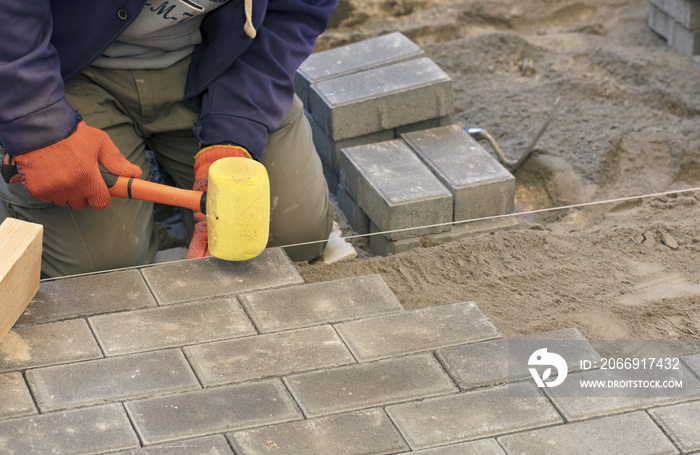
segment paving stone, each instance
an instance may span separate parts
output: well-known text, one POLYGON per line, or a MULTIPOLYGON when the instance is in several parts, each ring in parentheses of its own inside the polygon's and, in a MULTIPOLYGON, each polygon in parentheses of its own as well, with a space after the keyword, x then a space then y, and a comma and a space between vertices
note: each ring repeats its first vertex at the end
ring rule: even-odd
POLYGON ((139 352, 184 345, 208 342, 257 334, 252 324, 235 297, 227 297, 205 301, 91 317, 89 321, 97 339, 107 356, 139 352))
POLYGON ((301 407, 305 415, 309 417, 382 405, 453 392, 457 390, 452 382, 440 367, 432 355, 422 354, 418 355, 392 359, 294 375, 285 378, 285 382, 301 407))
POLYGON ((287 256, 281 248, 268 248, 256 258, 247 261, 233 262, 220 260, 212 257, 194 261, 184 261, 162 264, 142 269, 143 274, 152 290, 159 304, 163 305, 209 299, 215 297, 235 295, 256 290, 303 284, 302 279, 287 256))
POLYGON ((25 416, 38 413, 35 405, 23 378, 20 373, 14 372, 15 373, 0 374, 0 420, 8 418, 25 416))
POLYGON ((215 435, 195 439, 183 440, 172 443, 146 447, 127 451, 119 452, 119 455, 234 455, 226 439, 223 435, 215 435))
POLYGON ((196 390, 201 388, 189 364, 180 350, 167 350, 49 367, 26 371, 26 377, 42 412, 106 403, 162 394, 196 390))
POLYGON ((370 221, 368 216, 363 212, 341 184, 338 184, 336 194, 339 206, 346 218, 350 227, 358 234, 366 234, 370 232, 370 221))
POLYGON ((700 379, 700 353, 688 356, 682 358, 683 362, 687 365, 690 370, 693 371, 700 379))
MULTIPOLYGON (((410 455, 506 455, 495 439, 482 439, 480 440, 428 449, 421 450, 410 452, 410 455)), ((409 452, 398 454, 401 455, 409 455, 409 452)))
POLYGON ((454 104, 451 80, 429 57, 411 60, 334 78, 313 84, 309 96, 309 110, 316 121, 333 140, 340 140, 364 135, 451 114, 454 110, 454 104))
POLYGON ((474 302, 463 302, 459 303, 432 307, 423 309, 338 324, 336 329, 359 362, 436 349, 453 345, 478 341, 499 337, 499 332, 474 302))
POLYGON ((316 369, 332 367, 354 363, 354 359, 331 326, 321 326, 296 330, 186 347, 185 352, 202 383, 205 387, 273 376, 278 376, 316 369))
POLYGON ((685 403, 650 410, 649 412, 661 426, 664 431, 681 450, 684 453, 691 453, 696 451, 700 451, 700 400, 695 402, 685 403))
MULTIPOLYGON (((448 223, 452 222, 453 196, 402 140, 395 140, 380 143, 342 149, 341 157, 340 182, 348 193, 381 231, 387 231, 448 223)), ((448 225, 385 234, 388 239, 395 240, 442 232, 451 229, 448 225)))
POLYGON ((155 301, 143 278, 138 270, 126 270, 50 280, 41 282, 39 291, 18 321, 17 325, 35 324, 63 320, 82 316, 155 306, 155 301))
POLYGON ((242 295, 240 300, 260 332, 271 332, 344 321, 352 319, 402 311, 401 305, 380 275, 369 275, 276 290, 261 291, 242 295))
POLYGON ((666 39, 667 45, 683 53, 691 56, 700 54, 700 29, 690 30, 682 25, 656 6, 652 4, 649 8, 648 20, 648 24, 651 29, 666 39))
POLYGON ((62 412, 56 412, 18 419, 0 422, 0 453, 30 455, 88 453, 99 453, 139 447, 138 439, 121 404, 106 405, 62 412))
POLYGON ((228 436, 236 453, 250 455, 276 453, 314 455, 339 454, 392 454, 409 448, 382 409, 372 409, 357 412, 341 414, 282 424, 232 433, 228 436))
POLYGON ((311 84, 336 77, 354 73, 394 63, 424 56, 424 52, 414 43, 400 32, 393 32, 379 37, 373 38, 312 54, 300 67, 295 77, 295 86, 297 94, 307 105, 308 102, 309 88, 311 84))
POLYGON ((677 454, 675 448, 662 432, 645 413, 635 413, 563 425, 501 437, 497 439, 509 455, 522 455, 535 453, 539 455, 559 455, 563 453, 572 455, 585 454, 619 454, 654 455, 677 454))
POLYGON ((651 4, 657 7, 685 28, 689 30, 696 30, 700 29, 700 3, 696 0, 651 0, 651 4))
POLYGON ((0 344, 0 372, 5 372, 78 361, 102 358, 102 353, 87 324, 84 320, 72 320, 68 321, 51 323, 34 326, 25 326, 15 327, 0 344))
MULTIPOLYGON (((502 434, 562 423, 561 419, 545 397, 533 398, 510 397, 507 386, 493 388, 428 399, 421 401, 389 406, 385 409, 413 450, 496 436, 502 434)), ((526 389, 530 392, 536 393, 535 387, 526 383, 509 386, 526 389)))
POLYGON ((276 379, 207 389, 203 390, 134 401, 125 404, 127 410, 139 435, 146 445, 173 440, 188 438, 299 419, 300 415, 281 381, 276 379))
POLYGON ((454 220, 468 220, 511 213, 514 207, 515 179, 507 170, 458 125, 453 125, 402 134, 402 137, 423 161, 452 193, 454 197, 454 220))

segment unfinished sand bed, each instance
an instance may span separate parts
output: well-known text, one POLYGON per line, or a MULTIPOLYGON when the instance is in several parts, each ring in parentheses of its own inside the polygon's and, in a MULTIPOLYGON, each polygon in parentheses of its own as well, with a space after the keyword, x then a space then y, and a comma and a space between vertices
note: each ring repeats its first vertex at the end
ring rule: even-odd
MULTIPOLYGON (((516 212, 700 187, 700 70, 693 68, 690 57, 671 49, 647 27, 648 0, 601 1, 508 0, 504 1, 341 0, 328 31, 318 40, 318 51, 398 30, 414 40, 452 78, 456 107, 454 121, 466 127, 481 127, 490 132, 510 159, 517 159, 535 135, 558 97, 562 97, 556 115, 530 158, 516 173, 516 212)), ((407 310, 473 299, 506 337, 576 326, 588 339, 700 339, 700 192, 689 192, 518 217, 522 228, 417 249, 388 257, 361 257, 336 264, 297 264, 298 271, 308 283, 380 273, 407 310)))

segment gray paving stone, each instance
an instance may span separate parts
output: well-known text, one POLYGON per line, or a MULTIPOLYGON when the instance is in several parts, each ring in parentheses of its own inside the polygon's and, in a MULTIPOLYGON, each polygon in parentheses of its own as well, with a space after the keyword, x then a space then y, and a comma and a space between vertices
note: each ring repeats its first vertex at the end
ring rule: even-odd
POLYGON ((572 455, 585 454, 612 454, 661 455, 678 453, 663 433, 646 414, 639 412, 629 414, 563 425, 501 437, 497 439, 509 455, 522 455, 535 453, 539 455, 559 455, 563 453, 572 455))
POLYGON ((371 409, 352 413, 338 414, 330 416, 248 430, 239 431, 228 435, 233 447, 238 454, 251 455, 275 453, 313 455, 342 454, 392 454, 409 448, 382 409, 371 409))
POLYGON ((370 221, 368 216, 363 212, 341 184, 338 184, 336 192, 339 207, 344 214, 350 227, 358 234, 366 234, 370 232, 370 221))
POLYGON ((354 363, 354 359, 331 326, 321 326, 296 330, 186 347, 185 352, 200 380, 205 387, 273 376, 278 376, 316 369, 332 367, 354 363))
POLYGON ((51 323, 34 326, 23 326, 15 327, 0 344, 0 372, 6 372, 56 364, 101 358, 102 353, 87 324, 84 320, 72 320, 68 321, 51 323))
POLYGON ((89 321, 97 339, 107 356, 139 352, 184 345, 208 342, 257 334, 255 329, 235 297, 225 297, 211 300, 105 315, 91 317, 89 321))
POLYGON ((650 410, 649 412, 661 426, 665 432, 684 453, 689 453, 700 451, 700 400, 695 402, 685 403, 650 410))
POLYGON ((0 422, 0 452, 8 454, 27 455, 99 453, 139 447, 139 441, 121 404, 108 405, 61 412, 56 412, 18 419, 0 422))
POLYGON ((457 390, 452 382, 440 367, 432 355, 421 354, 413 356, 397 358, 325 370, 299 374, 286 377, 285 382, 306 416, 310 417, 339 412, 366 408, 453 392, 457 390))
MULTIPOLYGON (((562 423, 561 419, 545 397, 533 398, 524 398, 509 396, 508 387, 501 386, 493 388, 429 399, 417 402, 388 406, 386 410, 413 450, 478 439, 555 424, 562 423)), ((536 393, 535 387, 525 382, 514 387, 520 387, 536 393)))
POLYGON ((287 256, 281 248, 268 248, 256 258, 247 261, 235 262, 224 261, 212 257, 194 261, 183 261, 162 264, 142 269, 142 272, 160 305, 208 299, 215 297, 235 295, 256 290, 303 284, 302 279, 287 256))
POLYGON ((35 414, 37 413, 37 409, 21 374, 15 371, 14 373, 0 374, 0 420, 9 418, 18 417, 35 414))
POLYGON ((226 439, 223 435, 215 435, 199 438, 179 441, 172 443, 146 447, 137 449, 119 452, 120 455, 234 455, 226 439))
POLYGON ((454 104, 451 80, 433 61, 427 58, 420 58, 409 61, 397 63, 319 82, 312 85, 309 97, 309 110, 317 122, 332 139, 340 140, 364 135, 451 114, 454 110, 454 104))
POLYGON ((458 125, 451 125, 403 134, 402 137, 423 161, 452 193, 454 197, 454 220, 468 220, 511 213, 514 207, 515 179, 507 170, 458 125))
POLYGON ((275 379, 206 389, 198 391, 134 401, 124 404, 139 435, 146 445, 180 439, 190 438, 240 429, 295 420, 302 418, 281 382, 275 379))
POLYGON ((352 319, 402 311, 403 308, 390 289, 379 275, 369 275, 276 290, 261 291, 242 295, 241 301, 254 323, 261 332, 271 332, 344 321, 352 319))
POLYGON ((152 396, 161 394, 197 390, 201 388, 189 364, 180 350, 168 350, 47 367, 27 371, 26 376, 41 411, 45 412, 152 396))
POLYGON ((651 4, 657 7, 681 25, 689 30, 696 30, 700 29, 700 3, 696 0, 651 0, 651 4))
POLYGON ((156 306, 155 300, 138 270, 126 270, 45 281, 41 282, 39 291, 18 321, 17 325, 35 324, 63 320, 83 316, 156 306))
POLYGON ((700 378, 700 353, 688 356, 687 356, 682 359, 685 364, 700 378))
MULTIPOLYGON (((382 231, 387 231, 433 225, 452 222, 453 212, 453 196, 437 178, 402 140, 394 140, 380 143, 342 149, 341 157, 340 182, 374 224, 382 231)), ((388 239, 395 240, 442 232, 451 229, 449 225, 385 234, 388 239)))
POLYGON ((700 29, 690 30, 685 27, 676 21, 666 13, 653 4, 649 6, 649 10, 647 22, 650 28, 658 34, 665 38, 669 46, 683 53, 691 56, 700 54, 700 29))
POLYGON ((501 336, 495 327, 474 302, 461 302, 384 316, 348 322, 336 325, 336 329, 359 362, 436 349, 443 347, 495 338, 501 336))
POLYGON ((309 86, 314 83, 340 76, 423 56, 424 52, 414 43, 400 32, 394 32, 385 35, 338 47, 325 51, 314 53, 300 66, 295 78, 295 85, 297 94, 304 102, 308 103, 309 86))
MULTIPOLYGON (((482 439, 480 440, 440 447, 410 452, 411 455, 506 455, 495 439, 482 439)), ((399 455, 409 455, 409 452, 408 452, 399 455)))

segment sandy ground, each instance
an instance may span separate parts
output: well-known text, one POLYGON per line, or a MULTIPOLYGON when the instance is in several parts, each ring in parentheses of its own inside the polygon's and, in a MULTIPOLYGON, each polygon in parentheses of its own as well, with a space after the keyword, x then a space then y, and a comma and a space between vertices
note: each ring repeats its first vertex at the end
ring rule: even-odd
MULTIPOLYGON (((455 95, 455 123, 487 129, 510 158, 515 160, 532 140, 557 98, 561 97, 556 116, 525 165, 516 172, 516 212, 700 187, 700 71, 692 67, 690 57, 668 48, 645 24, 649 0, 594 0, 572 1, 540 0, 463 1, 433 0, 342 0, 328 31, 318 40, 318 51, 398 30, 410 37, 452 78, 455 95)), ((388 257, 363 257, 336 264, 297 265, 307 283, 374 273, 381 274, 405 307, 411 309, 474 299, 506 337, 576 326, 588 339, 700 339, 700 192, 691 192, 518 217, 522 229, 469 238, 388 257)))

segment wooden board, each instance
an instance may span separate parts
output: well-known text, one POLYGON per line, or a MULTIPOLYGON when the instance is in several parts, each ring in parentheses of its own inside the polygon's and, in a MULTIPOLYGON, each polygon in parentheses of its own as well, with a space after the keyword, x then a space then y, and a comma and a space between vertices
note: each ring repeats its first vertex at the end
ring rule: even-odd
POLYGON ((38 291, 40 282, 43 226, 33 223, 7 218, 0 224, 0 343, 4 339, 30 302, 38 291))

